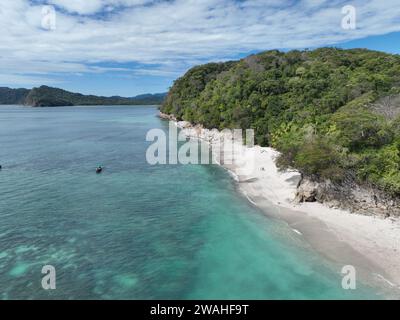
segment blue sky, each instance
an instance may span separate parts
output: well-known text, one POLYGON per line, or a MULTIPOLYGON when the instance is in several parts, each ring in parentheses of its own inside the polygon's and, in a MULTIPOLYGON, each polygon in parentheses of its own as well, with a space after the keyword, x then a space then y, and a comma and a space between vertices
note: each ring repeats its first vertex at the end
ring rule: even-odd
POLYGON ((376 36, 371 36, 364 38, 347 42, 342 43, 336 46, 346 49, 355 48, 367 48, 373 50, 382 51, 395 54, 400 54, 400 32, 395 32, 387 34, 376 36))
POLYGON ((143 93, 166 92, 175 79, 192 66, 202 63, 240 58, 252 53, 272 49, 286 50, 334 46, 345 48, 366 48, 399 54, 400 32, 400 7, 397 0, 356 0, 352 1, 332 0, 124 0, 1 0, 0 8, 0 86, 21 87, 29 88, 43 84, 60 87, 73 91, 91 94, 132 96, 143 93), (346 24, 352 18, 355 28, 343 28, 343 20, 346 24))

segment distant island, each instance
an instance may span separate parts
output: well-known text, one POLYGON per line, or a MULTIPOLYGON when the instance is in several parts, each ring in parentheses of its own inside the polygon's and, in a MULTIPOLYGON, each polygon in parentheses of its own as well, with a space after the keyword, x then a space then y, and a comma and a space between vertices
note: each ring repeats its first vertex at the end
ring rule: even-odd
POLYGON ((41 86, 33 89, 15 89, 4 87, 0 87, 0 105, 23 105, 35 107, 50 107, 67 106, 90 105, 161 105, 167 93, 153 94, 145 94, 132 97, 123 97, 117 96, 107 97, 91 95, 82 95, 84 94, 70 92, 62 89, 45 86, 41 86))
POLYGON ((282 169, 293 168, 301 172, 303 179, 299 184, 297 197, 300 202, 323 202, 335 207, 340 207, 368 214, 374 213, 386 216, 400 216, 400 56, 363 49, 344 50, 335 48, 321 48, 316 50, 282 52, 275 50, 252 55, 239 61, 208 64, 194 67, 175 82, 160 110, 165 115, 210 129, 238 128, 255 130, 256 143, 261 146, 270 146, 281 152, 277 163, 282 169))

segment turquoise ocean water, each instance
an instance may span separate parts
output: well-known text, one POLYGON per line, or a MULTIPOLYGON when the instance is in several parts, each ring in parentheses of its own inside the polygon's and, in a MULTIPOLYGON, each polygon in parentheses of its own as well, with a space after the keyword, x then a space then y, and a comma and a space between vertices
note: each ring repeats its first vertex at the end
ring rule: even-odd
POLYGON ((146 163, 145 152, 150 143, 145 140, 147 130, 154 128, 168 129, 168 124, 156 117, 156 107, 96 107, 30 108, 15 106, 0 106, 0 164, 4 167, 0 172, 0 299, 274 299, 376 298, 374 290, 360 285, 356 291, 346 291, 341 288, 341 271, 312 251, 302 239, 283 223, 267 217, 238 194, 234 181, 223 168, 209 165, 173 165, 151 166, 146 163), (46 291, 41 288, 42 267, 49 264, 56 268, 56 290, 46 291), (96 175, 94 171, 97 165, 102 165, 106 168, 102 175, 96 175))

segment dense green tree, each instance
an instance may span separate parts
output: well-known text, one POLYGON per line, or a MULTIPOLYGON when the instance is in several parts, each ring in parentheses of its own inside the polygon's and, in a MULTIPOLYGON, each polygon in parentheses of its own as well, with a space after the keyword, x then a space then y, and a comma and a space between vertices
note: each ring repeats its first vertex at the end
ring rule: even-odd
POLYGON ((322 48, 312 51, 292 51, 285 53, 274 50, 250 56, 237 62, 210 64, 193 68, 175 82, 161 108, 163 112, 173 114, 182 119, 201 124, 208 128, 255 128, 257 144, 273 146, 283 153, 278 163, 285 167, 294 167, 307 174, 317 177, 339 180, 352 175, 360 183, 368 183, 400 195, 399 153, 400 137, 400 56, 362 49, 345 50, 333 48, 322 48))

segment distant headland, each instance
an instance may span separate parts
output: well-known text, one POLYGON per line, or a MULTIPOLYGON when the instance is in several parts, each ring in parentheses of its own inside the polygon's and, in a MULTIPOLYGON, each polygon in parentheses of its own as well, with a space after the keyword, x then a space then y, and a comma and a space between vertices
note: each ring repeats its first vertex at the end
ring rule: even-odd
POLYGON ((151 94, 145 94, 132 97, 123 97, 117 96, 107 97, 91 95, 82 95, 84 94, 70 92, 62 89, 45 86, 41 86, 31 89, 26 89, 22 88, 18 89, 14 89, 6 87, 0 87, 0 105, 23 105, 35 107, 50 107, 67 106, 90 105, 158 105, 162 103, 167 93, 151 94))

